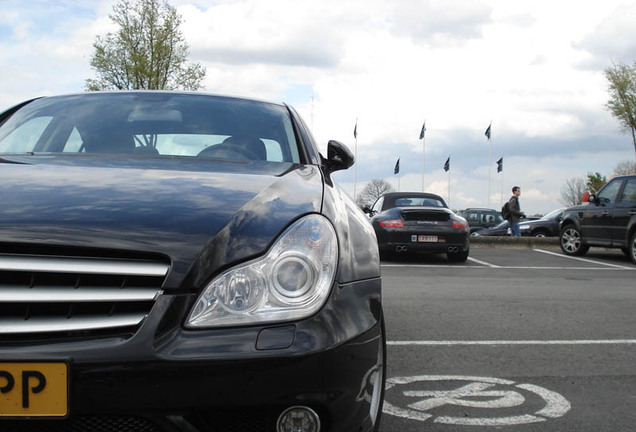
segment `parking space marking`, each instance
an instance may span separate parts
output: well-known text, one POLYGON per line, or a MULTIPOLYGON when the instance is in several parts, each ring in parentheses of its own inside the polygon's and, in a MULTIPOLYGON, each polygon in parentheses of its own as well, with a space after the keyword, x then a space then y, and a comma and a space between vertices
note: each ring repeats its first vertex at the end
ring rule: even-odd
POLYGON ((602 262, 585 258, 569 256, 561 253, 557 253, 550 251, 539 249, 533 249, 534 251, 550 255, 579 261, 588 263, 622 269, 630 270, 634 270, 634 268, 625 266, 607 263, 602 262))
POLYGON ((390 378, 386 379, 386 389, 383 412, 387 414, 411 420, 452 425, 479 426, 498 426, 517 425, 541 422, 562 417, 571 410, 571 403, 560 394, 537 385, 526 383, 518 384, 513 381, 490 377, 422 375, 390 378), (458 406, 463 408, 463 416, 449 416, 448 406, 458 406), (517 408, 518 415, 509 415, 508 408, 517 408), (538 399, 543 401, 541 410, 535 411, 538 399), (502 414, 496 416, 497 410, 502 414), (527 403, 532 399, 535 403, 527 403))
POLYGON ((484 346, 507 345, 636 345, 636 339, 616 339, 612 340, 486 340, 478 341, 462 340, 434 341, 430 340, 416 341, 387 341, 387 345, 392 346, 484 346))
POLYGON ((500 268, 500 266, 483 261, 470 257, 468 257, 468 261, 474 262, 474 263, 491 268, 500 268))
MULTIPOLYGON (((545 266, 499 266, 483 262, 479 263, 474 263, 479 265, 464 266, 458 265, 447 265, 425 264, 392 264, 384 263, 380 265, 383 267, 399 267, 404 268, 408 267, 413 268, 441 268, 464 269, 493 269, 504 270, 508 269, 521 270, 558 270, 603 271, 636 270, 636 267, 632 268, 623 266, 601 267, 591 267, 545 266)), ((473 260, 470 257, 469 260, 473 260)))

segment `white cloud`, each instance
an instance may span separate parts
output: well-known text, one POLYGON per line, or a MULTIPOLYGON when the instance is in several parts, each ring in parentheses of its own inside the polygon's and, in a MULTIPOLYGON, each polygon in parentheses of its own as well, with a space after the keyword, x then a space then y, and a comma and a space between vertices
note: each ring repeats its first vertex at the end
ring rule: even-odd
MULTIPOLYGON (((425 182, 427 189, 447 194, 448 176, 441 168, 447 157, 451 156, 451 203, 454 208, 488 205, 496 208, 515 183, 523 187, 522 205, 530 213, 547 212, 559 206, 560 188, 566 179, 597 171, 607 175, 620 160, 633 159, 633 146, 604 107, 607 96, 602 70, 616 60, 631 63, 636 59, 635 0, 609 0, 598 2, 536 0, 532 2, 512 2, 508 0, 402 0, 322 0, 172 0, 184 20, 183 32, 190 46, 191 59, 207 66, 206 91, 276 100, 290 99, 310 124, 323 151, 329 139, 339 139, 354 148, 353 127, 358 118, 357 191, 371 178, 384 178, 397 183, 392 171, 396 158, 402 158, 400 188, 421 189, 421 141, 417 140, 423 120, 427 121, 425 182), (488 198, 488 144, 483 131, 493 121, 491 192, 488 198), (494 174, 494 161, 504 156, 504 174, 494 174)), ((93 76, 89 64, 94 36, 114 30, 108 17, 115 0, 35 1, 4 0, 0 22, 0 66, 4 72, 0 87, 0 105, 9 106, 28 97, 82 90, 85 79, 93 76)), ((353 193, 353 169, 336 175, 348 192, 353 193)))

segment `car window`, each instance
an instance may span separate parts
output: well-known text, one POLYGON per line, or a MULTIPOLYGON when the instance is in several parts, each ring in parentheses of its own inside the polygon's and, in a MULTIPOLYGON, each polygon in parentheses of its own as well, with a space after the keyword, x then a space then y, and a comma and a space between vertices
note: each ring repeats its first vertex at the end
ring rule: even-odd
POLYGON ((444 204, 440 201, 436 199, 432 198, 414 197, 402 197, 395 200, 395 206, 399 207, 416 206, 444 207, 444 204))
POLYGON ((2 141, 2 152, 11 153, 25 153, 33 151, 38 141, 53 118, 52 116, 37 116, 28 119, 13 129, 8 132, 2 141))
POLYGON ((372 208, 372 211, 377 213, 381 211, 384 200, 384 197, 380 197, 374 204, 372 208))
POLYGON ((468 212, 465 217, 469 223, 470 222, 476 222, 479 220, 479 216, 477 213, 473 212, 468 212))
POLYGON ((616 197, 620 188, 623 179, 615 179, 606 185, 598 194, 599 202, 603 204, 612 203, 616 202, 616 197))
POLYGON ((636 203, 636 178, 629 178, 627 181, 619 202, 624 203, 636 203))
POLYGON ((260 160, 271 162, 300 162, 300 155, 289 111, 281 105, 230 98, 176 94, 123 93, 52 97, 36 100, 21 108, 0 126, 0 153, 103 153, 142 156, 178 156, 219 159, 260 160))

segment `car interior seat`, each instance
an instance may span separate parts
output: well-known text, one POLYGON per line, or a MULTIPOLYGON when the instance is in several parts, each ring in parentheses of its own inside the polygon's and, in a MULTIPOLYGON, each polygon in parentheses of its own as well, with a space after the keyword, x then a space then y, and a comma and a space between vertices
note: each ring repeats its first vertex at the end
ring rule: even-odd
POLYGON ((131 135, 124 133, 110 133, 106 134, 98 133, 93 133, 86 136, 82 136, 83 142, 82 148, 87 153, 121 154, 132 154, 135 150, 135 145, 133 137, 131 135))
POLYGON ((202 157, 222 158, 233 159, 239 154, 243 159, 254 160, 258 160, 267 161, 267 151, 265 145, 261 139, 250 136, 230 136, 224 140, 221 144, 213 145, 202 150, 197 156, 202 157))

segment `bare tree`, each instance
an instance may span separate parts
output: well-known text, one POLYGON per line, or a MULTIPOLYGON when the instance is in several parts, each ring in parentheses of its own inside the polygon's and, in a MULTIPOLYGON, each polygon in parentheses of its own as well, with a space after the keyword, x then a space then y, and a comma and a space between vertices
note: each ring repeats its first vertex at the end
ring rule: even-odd
POLYGON ((86 90, 92 91, 101 90, 119 90, 136 89, 159 90, 199 90, 206 72, 204 67, 197 63, 187 63, 188 47, 180 29, 182 21, 175 8, 169 5, 166 0, 119 0, 114 6, 110 19, 120 27, 115 33, 109 33, 104 36, 98 36, 93 46, 95 50, 90 63, 99 78, 86 80, 86 90))
POLYGON ((373 205, 377 199, 381 196, 386 193, 393 192, 394 188, 387 181, 380 179, 373 179, 368 182, 356 199, 356 204, 362 208, 373 205))
POLYGON ((628 161, 623 161, 618 163, 615 167, 612 174, 616 176, 621 175, 636 174, 636 162, 628 161))
POLYGON ((560 201, 563 205, 568 206, 572 206, 576 205, 581 204, 583 196, 587 188, 587 184, 585 179, 576 177, 568 179, 561 189, 561 196, 560 201))
POLYGON ((610 97, 606 105, 612 114, 619 122, 624 130, 630 132, 631 134, 635 152, 636 152, 636 65, 632 66, 619 64, 605 69, 605 76, 609 84, 608 89, 610 97))

